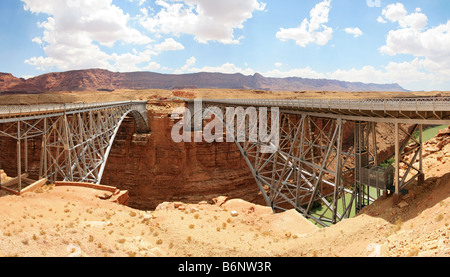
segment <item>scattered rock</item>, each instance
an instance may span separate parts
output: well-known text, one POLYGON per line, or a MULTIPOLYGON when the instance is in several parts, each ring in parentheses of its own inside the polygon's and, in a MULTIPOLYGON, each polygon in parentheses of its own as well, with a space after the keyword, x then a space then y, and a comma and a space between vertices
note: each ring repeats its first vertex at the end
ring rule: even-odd
POLYGON ((160 204, 156 207, 155 211, 159 211, 159 210, 163 211, 167 210, 171 210, 175 209, 175 207, 174 203, 170 202, 164 202, 160 204))
POLYGON ((366 251, 370 253, 368 256, 369 257, 381 257, 381 245, 376 243, 372 243, 367 246, 366 251))
POLYGON ((104 193, 96 196, 99 198, 103 200, 107 200, 111 198, 113 194, 110 192, 106 192, 104 193))
POLYGON ((159 248, 157 247, 153 247, 155 248, 152 248, 149 252, 150 255, 156 257, 160 257, 164 256, 164 255, 163 251, 159 248))
POLYGON ((81 249, 79 245, 72 243, 66 247, 66 249, 70 254, 69 253, 68 257, 86 257, 86 255, 81 249))
POLYGON ((181 202, 174 202, 173 204, 175 209, 177 209, 185 204, 181 202))
POLYGON ((407 202, 403 200, 404 201, 402 201, 396 205, 399 206, 397 207, 403 208, 409 205, 407 202))
POLYGON ((218 197, 213 199, 214 204, 220 206, 221 206, 226 202, 230 199, 229 198, 224 196, 220 196, 218 197))
POLYGON ((231 216, 235 217, 239 215, 239 213, 237 211, 233 210, 230 212, 231 216))

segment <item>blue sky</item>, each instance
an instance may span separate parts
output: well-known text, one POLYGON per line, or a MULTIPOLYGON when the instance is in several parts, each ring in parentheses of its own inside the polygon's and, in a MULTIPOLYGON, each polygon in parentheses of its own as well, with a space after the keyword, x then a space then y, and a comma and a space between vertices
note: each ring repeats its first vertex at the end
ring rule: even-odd
POLYGON ((251 75, 258 73, 268 77, 288 77, 323 78, 370 83, 398 83, 408 90, 450 90, 450 1, 443 0, 228 0, 8 0, 0 2, 0 72, 8 72, 18 77, 27 78, 49 72, 91 68, 102 68, 117 72, 148 71, 179 74, 206 71, 251 75))

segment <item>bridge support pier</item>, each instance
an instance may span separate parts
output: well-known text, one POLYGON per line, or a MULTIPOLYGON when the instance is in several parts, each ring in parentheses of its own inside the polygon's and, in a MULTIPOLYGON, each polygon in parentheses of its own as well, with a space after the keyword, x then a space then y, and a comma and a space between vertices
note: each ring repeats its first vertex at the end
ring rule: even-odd
POLYGON ((394 195, 394 202, 397 203, 401 200, 401 195, 408 193, 404 188, 416 180, 417 185, 421 185, 425 178, 423 167, 423 159, 422 155, 423 149, 423 125, 419 124, 411 125, 408 127, 400 123, 395 123, 395 163, 394 165, 395 169, 394 186, 395 190, 394 195), (400 135, 401 133, 405 139, 401 142, 400 135), (400 170, 402 170, 402 174, 400 174, 400 170))

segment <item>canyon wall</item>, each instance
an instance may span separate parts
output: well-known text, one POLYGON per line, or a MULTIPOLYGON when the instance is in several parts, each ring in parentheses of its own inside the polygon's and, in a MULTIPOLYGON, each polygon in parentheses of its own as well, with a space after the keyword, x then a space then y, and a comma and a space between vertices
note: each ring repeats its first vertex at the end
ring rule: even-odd
POLYGON ((200 201, 207 200, 223 195, 233 198, 239 198, 256 203, 264 204, 264 200, 258 189, 255 181, 242 156, 234 143, 174 143, 171 137, 171 132, 174 122, 166 113, 157 113, 149 111, 148 115, 151 132, 150 134, 134 134, 134 123, 132 118, 123 122, 110 153, 102 181, 102 184, 109 185, 128 190, 130 195, 129 206, 141 209, 153 209, 159 204, 166 201, 179 201, 187 203, 196 203, 200 201))

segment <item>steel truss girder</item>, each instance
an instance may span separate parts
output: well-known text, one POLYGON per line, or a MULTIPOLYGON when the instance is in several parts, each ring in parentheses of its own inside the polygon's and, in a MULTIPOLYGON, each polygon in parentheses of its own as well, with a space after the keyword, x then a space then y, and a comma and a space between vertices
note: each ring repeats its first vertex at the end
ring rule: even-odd
POLYGON ((75 105, 75 110, 59 110, 53 113, 49 110, 44 114, 27 114, 26 116, 8 117, 6 121, 0 121, 0 136, 12 138, 17 140, 17 169, 19 181, 19 194, 21 189, 22 160, 25 160, 25 172, 28 172, 27 146, 29 139, 41 138, 42 144, 39 177, 46 178, 50 181, 72 181, 100 183, 114 139, 123 120, 130 114, 135 120, 136 131, 142 133, 149 131, 147 119, 146 102, 140 101, 121 102, 80 105, 75 105), (24 143, 25 149, 21 147, 24 143))
MULTIPOLYGON (((267 205, 271 207, 276 212, 295 209, 321 226, 327 226, 349 217, 352 210, 353 201, 356 197, 355 183, 347 176, 354 171, 354 165, 350 164, 354 158, 354 148, 343 149, 343 126, 346 122, 342 119, 318 118, 307 115, 294 115, 281 112, 279 116, 279 142, 277 150, 273 153, 265 153, 260 149, 267 144, 248 140, 252 131, 248 119, 240 124, 246 124, 246 142, 238 142, 237 128, 222 117, 226 112, 226 107, 215 104, 221 109, 222 114, 214 113, 222 120, 226 132, 231 133, 237 146, 250 169, 263 196, 267 205), (321 205, 321 209, 316 207, 321 205)), ((272 133, 271 124, 267 124, 269 128, 268 133, 272 133)), ((270 111, 267 115, 269 122, 272 117, 270 111)), ((204 103, 203 110, 208 109, 209 105, 204 103)))

